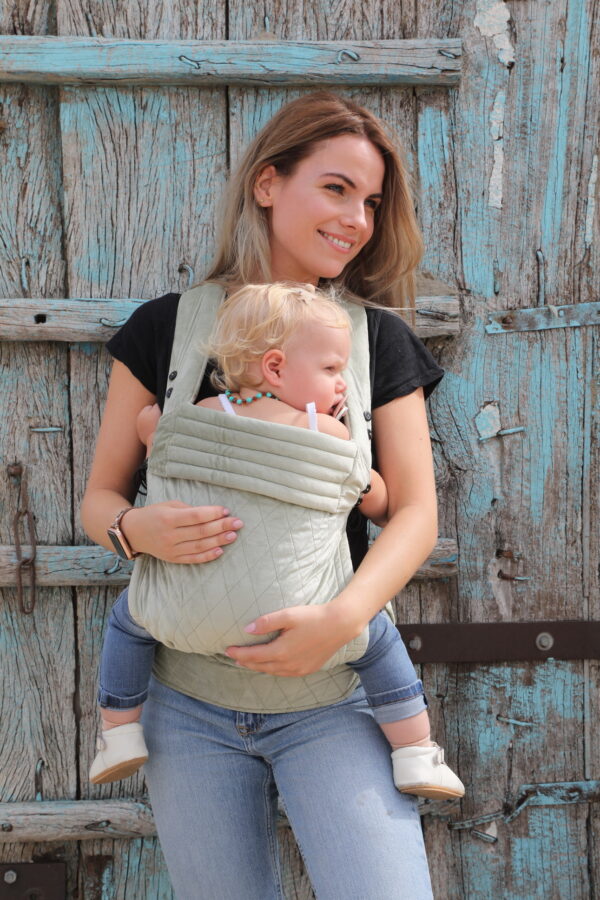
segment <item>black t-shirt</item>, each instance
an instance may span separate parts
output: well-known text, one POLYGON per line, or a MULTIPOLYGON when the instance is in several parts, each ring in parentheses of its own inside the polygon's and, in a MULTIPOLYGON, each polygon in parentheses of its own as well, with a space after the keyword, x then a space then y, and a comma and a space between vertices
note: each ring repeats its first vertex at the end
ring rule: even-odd
MULTIPOLYGON (((425 396, 429 396, 444 374, 428 350, 405 322, 396 314, 387 310, 367 308, 372 406, 373 410, 422 386, 425 396)), ((164 402, 180 294, 170 293, 140 305, 122 327, 106 344, 111 355, 127 366, 132 373, 156 398, 161 410, 164 402)), ((366 519, 354 508, 348 520, 348 536, 354 567, 361 561, 367 550, 366 519)), ((209 379, 212 368, 209 363, 196 401, 217 394, 209 379)))

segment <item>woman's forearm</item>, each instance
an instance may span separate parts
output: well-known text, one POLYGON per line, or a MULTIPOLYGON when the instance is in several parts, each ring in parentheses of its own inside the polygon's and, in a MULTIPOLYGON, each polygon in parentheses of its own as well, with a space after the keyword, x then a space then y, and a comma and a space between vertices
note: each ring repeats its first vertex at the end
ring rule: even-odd
POLYGON ((86 494, 81 505, 80 516, 81 523, 87 535, 96 543, 110 550, 114 549, 107 535, 107 529, 112 523, 120 510, 132 505, 130 500, 113 490, 99 488, 86 494))
POLYGON ((437 538, 437 518, 429 509, 418 506, 406 506, 396 511, 371 547, 346 588, 330 603, 332 616, 338 619, 344 631, 349 627, 358 635, 378 611, 404 587, 434 548, 437 538))

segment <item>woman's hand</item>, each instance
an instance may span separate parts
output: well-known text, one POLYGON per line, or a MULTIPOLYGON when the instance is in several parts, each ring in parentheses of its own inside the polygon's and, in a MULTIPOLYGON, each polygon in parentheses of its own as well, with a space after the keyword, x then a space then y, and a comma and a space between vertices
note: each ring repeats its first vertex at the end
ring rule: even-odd
POLYGON ((190 506, 180 501, 170 501, 130 510, 122 521, 122 530, 131 548, 168 562, 187 564, 207 563, 223 554, 223 547, 236 540, 236 531, 244 525, 240 520, 230 515, 228 510, 220 506, 190 506))
MULTIPOLYGON (((95 456, 81 509, 81 520, 86 533, 98 544, 112 550, 106 530, 119 510, 134 503, 133 474, 144 457, 145 449, 137 430, 138 418, 141 410, 145 437, 156 425, 160 411, 155 404, 155 398, 121 362, 114 361, 106 404, 98 436, 95 456)), ((236 540, 237 531, 243 523, 222 506, 191 506, 176 500, 129 510, 122 520, 122 531, 133 550, 150 554, 164 561, 179 563, 205 563, 221 555, 224 547, 236 540)))
POLYGON ((360 623, 340 615, 333 601, 329 604, 291 607, 261 616, 245 627, 245 631, 254 634, 264 634, 280 630, 280 635, 270 642, 251 646, 234 646, 227 648, 226 654, 245 668, 277 676, 299 677, 318 671, 341 647, 360 634, 365 623, 360 623))

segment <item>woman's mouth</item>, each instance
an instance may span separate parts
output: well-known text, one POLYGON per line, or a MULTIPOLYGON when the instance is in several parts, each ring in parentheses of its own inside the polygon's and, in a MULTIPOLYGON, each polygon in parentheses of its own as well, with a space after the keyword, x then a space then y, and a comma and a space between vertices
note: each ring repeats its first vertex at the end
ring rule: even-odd
POLYGON ((344 239, 318 229, 318 233, 332 246, 337 250, 343 253, 347 253, 351 251, 355 243, 356 242, 344 239))

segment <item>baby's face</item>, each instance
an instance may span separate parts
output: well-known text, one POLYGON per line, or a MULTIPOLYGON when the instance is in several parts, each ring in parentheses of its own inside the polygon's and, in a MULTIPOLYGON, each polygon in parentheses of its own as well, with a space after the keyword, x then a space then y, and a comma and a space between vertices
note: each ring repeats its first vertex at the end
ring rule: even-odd
POLYGON ((348 327, 338 327, 316 320, 302 326, 284 346, 285 358, 281 373, 283 381, 277 392, 280 399, 297 409, 304 410, 307 403, 314 402, 318 413, 330 414, 344 397, 347 387, 341 374, 348 364, 351 348, 350 333, 348 327))

